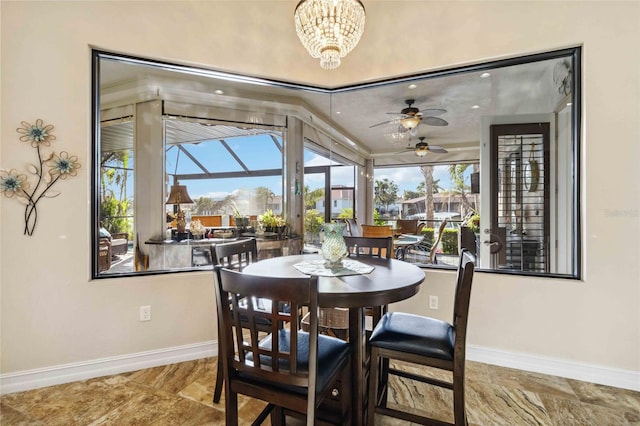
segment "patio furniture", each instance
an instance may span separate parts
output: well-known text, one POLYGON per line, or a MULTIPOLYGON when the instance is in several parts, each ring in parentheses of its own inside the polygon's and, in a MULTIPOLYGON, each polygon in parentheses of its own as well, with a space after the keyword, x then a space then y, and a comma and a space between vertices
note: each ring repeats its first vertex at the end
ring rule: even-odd
MULTIPOLYGON (((443 235, 444 230, 447 224, 447 220, 445 218, 440 224, 438 228, 437 235, 434 235, 436 240, 432 243, 423 239, 417 243, 411 246, 410 250, 420 252, 428 256, 430 264, 437 264, 437 250, 443 235)), ((405 250, 409 252, 409 249, 405 250)))
POLYGON ((395 231, 396 235, 405 234, 411 234, 413 235, 418 234, 418 219, 398 219, 396 222, 396 229, 395 231))
POLYGON ((111 265, 111 257, 112 259, 111 250, 111 240, 107 237, 100 237, 99 242, 99 248, 98 267, 99 273, 110 269, 111 265))
POLYGON ((306 415, 306 424, 310 426, 318 423, 317 410, 322 402, 339 391, 340 399, 339 408, 330 410, 333 424, 348 424, 351 399, 349 383, 350 373, 350 348, 348 343, 336 338, 318 334, 317 316, 311 315, 309 332, 304 332, 297 327, 279 328, 278 323, 287 322, 299 325, 301 308, 307 306, 310 312, 318 312, 318 277, 269 277, 250 275, 216 266, 217 280, 216 300, 220 321, 222 357, 225 387, 225 417, 227 425, 238 425, 238 393, 267 402, 267 406, 252 424, 261 424, 270 413, 272 424, 284 424, 284 415, 306 415), (254 309, 253 304, 243 301, 254 299, 272 299, 271 310, 254 309), (266 322, 271 324, 269 335, 262 340, 258 339, 259 329, 256 324, 266 322), (286 312, 278 307, 287 305, 292 308, 286 312), (341 384, 339 390, 333 387, 338 379, 341 384))
POLYGON ((389 374, 453 390, 453 406, 455 425, 467 425, 465 409, 465 354, 467 322, 475 259, 467 250, 462 250, 458 269, 454 302, 453 320, 451 324, 442 320, 400 312, 392 312, 385 314, 374 330, 369 341, 371 348, 371 365, 369 381, 368 424, 374 425, 375 412, 409 422, 424 424, 451 424, 387 406, 388 378, 389 374), (435 378, 431 375, 428 377, 388 367, 389 360, 398 360, 452 372, 452 381, 446 381, 435 378))
POLYGON ((387 225, 369 225, 363 224, 362 226, 361 224, 362 234, 363 237, 384 237, 393 236, 393 231, 391 226, 387 225))
POLYGON ((114 256, 126 254, 128 250, 128 233, 111 233, 110 239, 111 247, 111 255, 114 256))

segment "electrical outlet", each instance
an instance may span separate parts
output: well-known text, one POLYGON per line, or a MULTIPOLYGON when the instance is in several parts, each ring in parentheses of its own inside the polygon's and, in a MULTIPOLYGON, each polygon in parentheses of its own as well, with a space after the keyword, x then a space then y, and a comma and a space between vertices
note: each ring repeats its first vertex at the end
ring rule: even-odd
POLYGON ((430 295, 429 298, 429 308, 433 310, 437 310, 438 308, 438 296, 432 295, 430 295))
POLYGON ((139 313, 139 321, 150 321, 151 319, 151 306, 140 306, 139 313))

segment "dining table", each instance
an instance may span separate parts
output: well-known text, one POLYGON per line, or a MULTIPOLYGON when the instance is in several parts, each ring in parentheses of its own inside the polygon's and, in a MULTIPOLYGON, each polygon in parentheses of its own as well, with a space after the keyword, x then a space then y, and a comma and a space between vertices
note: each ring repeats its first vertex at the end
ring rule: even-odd
MULTIPOLYGON (((321 308, 349 308, 349 327, 348 336, 351 349, 351 367, 352 425, 364 425, 366 420, 366 409, 368 366, 366 343, 367 339, 363 308, 381 306, 407 299, 417 294, 426 274, 417 266, 395 259, 359 257, 350 260, 358 263, 366 268, 354 268, 353 272, 348 271, 333 275, 318 274, 318 303, 321 308)), ((302 254, 265 259, 248 265, 244 270, 245 274, 273 277, 300 277, 316 274, 313 272, 301 273, 301 265, 320 264, 324 261, 320 254, 302 254)))

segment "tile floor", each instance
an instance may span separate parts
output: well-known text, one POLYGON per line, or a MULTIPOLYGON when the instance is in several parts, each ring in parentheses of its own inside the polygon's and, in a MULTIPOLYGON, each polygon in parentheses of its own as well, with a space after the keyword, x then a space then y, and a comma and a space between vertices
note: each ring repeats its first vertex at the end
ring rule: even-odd
MULTIPOLYGON (((224 404, 211 404, 216 368, 216 357, 198 360, 5 395, 0 400, 0 424, 4 426, 27 425, 210 425, 224 424, 224 404)), ((598 425, 640 425, 640 393, 600 385, 473 362, 467 362, 467 414, 470 425, 598 425)), ((402 404, 408 410, 426 412, 443 420, 452 420, 450 392, 404 379, 392 378, 392 387, 389 397, 390 404, 402 404)), ((249 424, 262 408, 264 403, 248 398, 240 397, 239 424, 249 424)), ((403 423, 387 417, 377 416, 376 425, 398 425, 403 423)))

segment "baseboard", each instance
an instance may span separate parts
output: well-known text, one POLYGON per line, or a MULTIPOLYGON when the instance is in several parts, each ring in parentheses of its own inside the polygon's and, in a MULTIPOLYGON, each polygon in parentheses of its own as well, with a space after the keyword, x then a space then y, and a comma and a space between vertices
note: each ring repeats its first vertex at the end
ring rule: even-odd
MULTIPOLYGON (((200 343, 106 358, 0 375, 0 395, 109 375, 121 373, 213 356, 217 354, 217 340, 200 343)), ((640 391, 640 372, 592 365, 483 347, 472 345, 467 345, 467 359, 479 362, 545 374, 569 378, 621 388, 640 391)))
POLYGON ((208 357, 217 355, 217 341, 209 341, 199 343, 155 350, 105 358, 12 373, 0 375, 0 394, 5 394, 104 376, 116 374, 208 357))
POLYGON ((578 380, 638 391, 640 391, 640 371, 626 370, 583 363, 552 358, 500 350, 472 345, 467 345, 466 358, 470 360, 495 365, 578 380))

